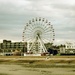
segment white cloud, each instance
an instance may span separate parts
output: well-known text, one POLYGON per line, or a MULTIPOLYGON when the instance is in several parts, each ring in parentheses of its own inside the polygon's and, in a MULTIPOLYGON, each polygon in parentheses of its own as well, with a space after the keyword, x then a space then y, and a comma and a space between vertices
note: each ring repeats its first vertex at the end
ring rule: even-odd
POLYGON ((54 4, 61 4, 59 3, 69 5, 74 5, 75 4, 75 0, 52 0, 50 1, 54 4))
POLYGON ((0 0, 0 10, 1 8, 0 12, 10 13, 11 15, 11 13, 16 14, 20 14, 25 13, 29 8, 30 10, 30 5, 31 5, 30 1, 24 0, 17 0, 19 1, 15 0, 14 1, 12 0, 0 0))
POLYGON ((70 5, 75 5, 75 0, 62 0, 63 3, 70 5))

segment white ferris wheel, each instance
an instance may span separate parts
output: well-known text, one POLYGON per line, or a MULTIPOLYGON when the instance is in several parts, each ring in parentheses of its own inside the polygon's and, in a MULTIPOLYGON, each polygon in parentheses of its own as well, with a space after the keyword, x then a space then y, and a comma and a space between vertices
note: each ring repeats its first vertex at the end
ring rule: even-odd
POLYGON ((42 53, 47 52, 47 50, 44 44, 47 43, 53 43, 53 42, 55 39, 55 35, 53 27, 53 25, 51 25, 50 21, 49 23, 47 19, 39 17, 40 18, 35 18, 31 20, 30 19, 28 23, 26 23, 26 24, 23 31, 23 37, 22 35, 23 41, 23 42, 27 42, 27 50, 28 52, 32 51, 34 53, 42 53))

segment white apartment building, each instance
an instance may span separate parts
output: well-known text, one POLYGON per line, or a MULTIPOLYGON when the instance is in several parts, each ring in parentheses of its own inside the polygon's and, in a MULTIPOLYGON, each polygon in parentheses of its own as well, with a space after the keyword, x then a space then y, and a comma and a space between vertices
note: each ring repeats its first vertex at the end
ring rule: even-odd
POLYGON ((66 42, 65 47, 66 45, 66 49, 75 49, 75 42, 71 43, 72 42, 66 42))
POLYGON ((66 42, 65 47, 65 52, 68 53, 75 53, 75 42, 66 42))

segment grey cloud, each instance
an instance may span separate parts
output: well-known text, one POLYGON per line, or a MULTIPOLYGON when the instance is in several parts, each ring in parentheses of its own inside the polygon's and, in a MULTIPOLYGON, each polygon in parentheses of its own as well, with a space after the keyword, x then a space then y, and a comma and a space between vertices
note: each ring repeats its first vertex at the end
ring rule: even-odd
POLYGON ((53 4, 51 5, 54 9, 62 11, 60 12, 63 13, 63 16, 73 18, 75 17, 75 5, 73 5, 61 4, 57 3, 59 4, 53 4))
POLYGON ((52 4, 53 9, 54 8, 60 9, 64 10, 62 9, 69 10, 74 10, 75 12, 75 5, 71 5, 61 4, 52 4))
POLYGON ((57 38, 62 39, 60 38, 65 39, 74 39, 75 37, 74 35, 71 35, 75 33, 74 28, 75 30, 75 7, 73 4, 72 6, 68 4, 64 5, 66 4, 61 3, 61 1, 60 0, 54 1, 56 0, 21 0, 19 1, 24 1, 21 3, 17 4, 18 1, 16 0, 16 2, 12 0, 7 0, 7 2, 0 3, 0 32, 3 32, 1 33, 0 33, 1 35, 0 39, 5 38, 3 37, 15 40, 18 40, 16 39, 21 40, 22 38, 22 34, 24 27, 25 23, 32 19, 32 18, 39 17, 43 17, 49 20, 54 27, 56 36, 56 39, 59 39, 57 38), (23 3, 23 6, 22 4, 22 3, 23 3), (24 5, 24 3, 26 4, 24 5), (25 2, 26 2, 28 3, 26 3, 25 2))

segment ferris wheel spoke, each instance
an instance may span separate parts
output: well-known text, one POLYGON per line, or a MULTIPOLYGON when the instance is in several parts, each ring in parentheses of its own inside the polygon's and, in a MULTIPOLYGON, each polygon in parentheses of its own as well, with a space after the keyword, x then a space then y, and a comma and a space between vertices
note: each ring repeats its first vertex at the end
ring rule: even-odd
POLYGON ((47 43, 47 42, 51 41, 47 39, 43 39, 43 42, 47 43))
POLYGON ((27 38, 25 37, 26 42, 27 41, 31 41, 33 39, 31 38, 27 38))
POLYGON ((30 38, 34 36, 30 35, 26 35, 25 37, 26 37, 30 38))
POLYGON ((50 34, 48 35, 43 36, 41 37, 46 37, 47 38, 51 36, 50 34))
POLYGON ((26 29, 29 31, 32 31, 34 29, 30 27, 26 29))
POLYGON ((46 29, 45 30, 49 29, 53 29, 49 26, 44 28, 46 29))
POLYGON ((45 34, 44 35, 51 33, 50 34, 51 36, 52 32, 47 31, 43 33, 45 34))
POLYGON ((53 32, 50 30, 45 30, 44 33, 53 32))
POLYGON ((44 30, 51 29, 51 28, 52 27, 48 26, 44 28, 46 29, 44 30))
POLYGON ((28 31, 32 31, 32 29, 30 28, 28 28, 28 31))
POLYGON ((23 37, 33 37, 33 35, 29 35, 29 33, 27 36, 27 34, 23 37))
POLYGON ((26 33, 32 33, 32 31, 28 30, 27 29, 26 33))

